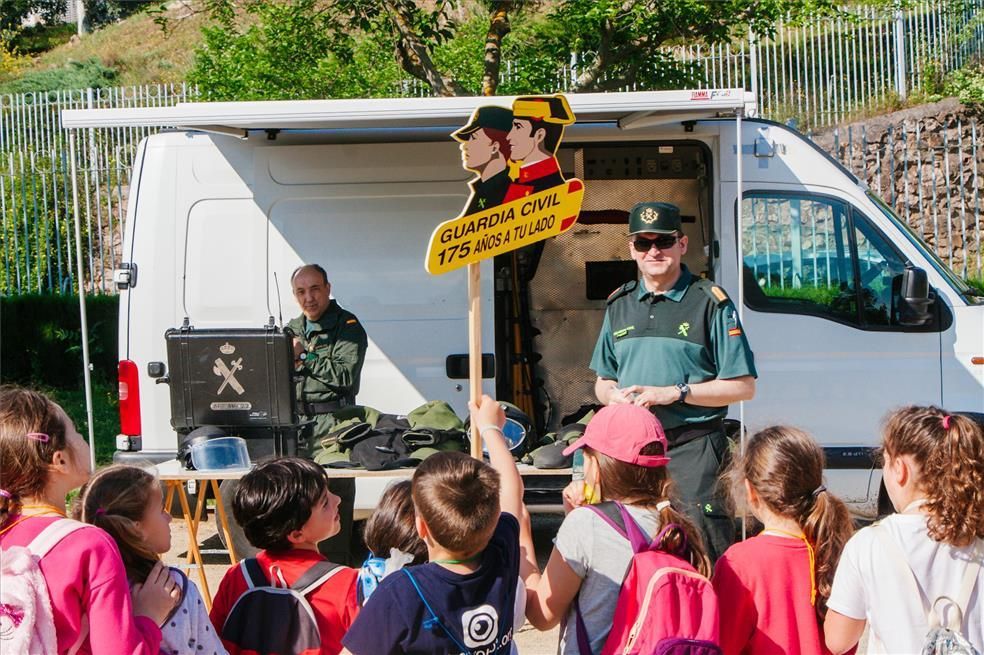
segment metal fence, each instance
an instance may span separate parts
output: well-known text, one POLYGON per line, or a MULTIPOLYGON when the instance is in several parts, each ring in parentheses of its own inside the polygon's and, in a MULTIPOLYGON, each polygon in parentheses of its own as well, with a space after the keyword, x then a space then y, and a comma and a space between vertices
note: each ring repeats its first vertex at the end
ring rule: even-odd
POLYGON ((83 276, 90 291, 112 293, 112 271, 119 261, 122 241, 122 223, 134 151, 140 140, 155 130, 144 128, 126 128, 78 130, 76 137, 76 179, 71 178, 69 132, 60 128, 61 109, 166 106, 198 97, 197 89, 185 85, 153 86, 80 90, 0 96, 0 252, 0 293, 69 292, 76 288, 76 246, 73 220, 76 201, 82 220, 83 276))
POLYGON ((864 125, 837 128, 817 142, 871 187, 916 232, 933 248, 943 261, 961 277, 984 280, 981 245, 982 224, 982 182, 984 147, 982 125, 975 119, 962 119, 959 115, 947 113, 944 117, 905 121, 871 131, 864 125))
MULTIPOLYGON (((198 90, 185 84, 6 95, 0 95, 0 294, 67 291, 75 288, 75 237, 72 218, 76 201, 82 223, 83 274, 87 288, 95 292, 113 293, 111 274, 120 259, 123 217, 133 155, 138 141, 155 130, 145 128, 81 129, 76 136, 76 180, 71 180, 69 133, 60 128, 59 113, 62 109, 167 106, 200 98, 198 90)), ((779 24, 774 38, 706 48, 677 48, 672 52, 704 73, 706 88, 743 86, 759 93, 761 115, 781 120, 797 118, 801 128, 836 124, 863 107, 872 108, 894 94, 902 96, 984 53, 984 21, 974 14, 984 8, 984 0, 955 3, 940 0, 921 2, 900 13, 859 6, 850 9, 853 17, 814 20, 803 25, 779 24)), ((926 130, 908 126, 889 134, 889 146, 840 131, 829 148, 871 184, 963 274, 981 278, 978 131, 976 123, 941 144, 930 144, 926 130), (919 147, 920 153, 896 156, 901 140, 919 147), (942 155, 948 148, 965 153, 959 157, 942 155), (880 162, 879 166, 860 166, 863 158, 880 162)), ((566 89, 577 72, 576 57, 558 74, 558 88, 566 89)), ((415 82, 401 86, 401 92, 412 96, 425 93, 415 82)), ((516 65, 506 63, 504 76, 517 75, 516 65)))

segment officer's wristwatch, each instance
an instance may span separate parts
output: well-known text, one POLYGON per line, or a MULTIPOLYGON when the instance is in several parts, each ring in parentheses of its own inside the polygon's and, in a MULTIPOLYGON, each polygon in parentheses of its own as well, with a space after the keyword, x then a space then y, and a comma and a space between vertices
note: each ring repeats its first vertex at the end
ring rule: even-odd
POLYGON ((679 383, 675 385, 680 394, 677 402, 681 404, 685 403, 686 398, 690 392, 690 388, 688 384, 684 383, 679 383))

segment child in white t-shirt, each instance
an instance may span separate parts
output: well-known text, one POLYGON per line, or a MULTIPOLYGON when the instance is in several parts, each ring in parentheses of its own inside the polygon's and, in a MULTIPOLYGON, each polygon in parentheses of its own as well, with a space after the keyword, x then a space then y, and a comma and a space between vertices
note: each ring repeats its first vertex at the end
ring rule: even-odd
POLYGON ((890 414, 883 433, 883 479, 894 508, 899 512, 857 533, 845 546, 835 576, 824 626, 826 645, 834 655, 846 652, 857 643, 867 624, 871 628, 867 653, 919 653, 931 628, 925 607, 941 597, 959 598, 965 573, 969 571, 969 597, 963 609, 960 631, 978 651, 984 650, 984 606, 980 599, 984 584, 980 560, 984 552, 984 500, 980 486, 984 476, 984 430, 967 417, 951 414, 934 407, 907 407, 890 414), (913 574, 908 575, 902 567, 907 566, 913 574))

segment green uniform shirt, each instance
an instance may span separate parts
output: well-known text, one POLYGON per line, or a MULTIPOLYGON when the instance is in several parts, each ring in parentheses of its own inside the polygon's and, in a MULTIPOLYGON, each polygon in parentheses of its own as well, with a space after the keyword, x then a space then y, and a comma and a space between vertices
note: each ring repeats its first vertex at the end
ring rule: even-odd
MULTIPOLYGON (((721 289, 709 281, 694 277, 683 265, 681 275, 673 288, 663 294, 651 294, 640 281, 629 282, 610 296, 603 324, 590 365, 600 378, 616 380, 621 388, 634 385, 671 386, 684 382, 690 384, 716 379, 731 379, 749 375, 757 377, 752 354, 734 306, 721 289)), ((655 414, 667 429, 725 417, 728 408, 675 403, 671 405, 654 407, 655 414)))
POLYGON ((333 401, 343 399, 352 403, 359 390, 361 371, 364 363, 367 346, 366 332, 354 314, 343 309, 332 298, 328 307, 318 320, 312 322, 302 315, 290 321, 288 325, 303 341, 307 355, 298 372, 304 377, 297 385, 297 400, 304 403, 333 401))

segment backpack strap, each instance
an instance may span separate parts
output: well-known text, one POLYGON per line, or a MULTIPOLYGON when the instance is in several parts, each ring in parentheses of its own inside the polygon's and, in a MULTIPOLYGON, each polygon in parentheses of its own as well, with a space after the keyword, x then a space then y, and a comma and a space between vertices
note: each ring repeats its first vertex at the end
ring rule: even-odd
POLYGON ((27 548, 31 554, 38 558, 42 558, 55 546, 63 539, 75 531, 87 526, 87 524, 70 519, 61 519, 51 523, 42 530, 27 546, 27 548))
POLYGON ((981 568, 981 539, 976 539, 971 557, 964 572, 959 593, 956 602, 962 614, 965 614, 969 604, 970 597, 978 579, 981 568))
MULTIPOLYGON (((614 501, 607 501, 601 503, 584 506, 591 510, 610 526, 621 536, 629 541, 634 555, 657 545, 670 525, 663 529, 655 539, 651 541, 622 502, 614 501)), ((578 595, 574 597, 574 610, 576 622, 576 636, 580 655, 592 655, 590 640, 582 614, 580 610, 578 595)))
POLYGON ((325 560, 316 563, 312 566, 289 587, 303 596, 318 588, 333 576, 344 569, 341 565, 325 560))
POLYGON ((270 586, 270 584, 263 572, 262 568, 256 558, 248 558, 241 561, 239 565, 244 578, 247 584, 249 589, 270 586))
POLYGON ((464 655, 472 655, 471 651, 462 645, 461 641, 451 632, 439 618, 427 600, 416 580, 408 568, 404 568, 400 570, 407 576, 428 613, 431 617, 425 621, 423 625, 424 629, 431 629, 436 626, 440 628, 464 655))
POLYGON ((919 599, 928 623, 932 626, 935 619, 934 614, 925 597, 911 568, 906 560, 904 552, 895 540, 886 526, 880 523, 876 523, 871 526, 888 556, 889 560, 893 563, 900 578, 904 580, 910 594, 919 599))

